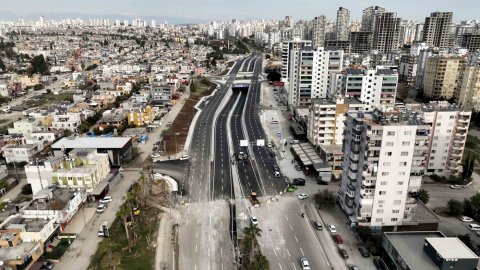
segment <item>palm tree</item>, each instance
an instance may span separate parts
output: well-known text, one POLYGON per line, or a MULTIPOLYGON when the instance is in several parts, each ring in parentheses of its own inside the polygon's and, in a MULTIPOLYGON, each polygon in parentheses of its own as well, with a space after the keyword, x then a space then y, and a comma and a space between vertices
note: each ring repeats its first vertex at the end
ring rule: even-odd
POLYGON ((253 225, 250 226, 245 228, 244 230, 244 234, 247 236, 251 236, 253 238, 258 237, 256 236, 261 237, 261 234, 262 230, 256 225, 251 224, 253 225))
POLYGON ((252 261, 250 269, 257 270, 266 270, 270 269, 269 266, 269 262, 265 255, 259 254, 257 254, 254 258, 254 260, 252 261))
POLYGON ((425 204, 427 204, 430 198, 428 191, 427 191, 424 189, 420 189, 419 191, 418 189, 417 195, 417 199, 421 201, 425 204))
POLYGON ((130 243, 129 235, 129 231, 127 221, 127 216, 130 215, 131 215, 132 211, 131 207, 126 203, 125 203, 121 205, 119 211, 117 212, 117 216, 121 218, 123 222, 125 230, 126 236, 128 243, 130 243))

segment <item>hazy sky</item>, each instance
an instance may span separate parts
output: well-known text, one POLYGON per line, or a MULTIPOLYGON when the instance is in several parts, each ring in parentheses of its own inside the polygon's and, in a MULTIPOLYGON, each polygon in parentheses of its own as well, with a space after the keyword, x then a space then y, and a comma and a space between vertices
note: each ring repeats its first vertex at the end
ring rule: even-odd
POLYGON ((373 5, 379 5, 384 7, 389 11, 396 11, 401 18, 422 20, 433 11, 454 11, 454 20, 480 19, 480 0, 380 0, 376 1, 366 0, 239 0, 235 1, 229 0, 115 0, 0 0, 0 10, 14 13, 20 16, 26 16, 30 14, 81 13, 95 15, 119 15, 153 17, 160 19, 167 17, 176 18, 180 21, 193 22, 217 19, 257 19, 261 18, 270 19, 281 18, 287 15, 293 16, 295 20, 312 18, 319 15, 325 15, 329 18, 334 18, 338 7, 342 6, 350 10, 352 19, 359 19, 364 8, 373 5))

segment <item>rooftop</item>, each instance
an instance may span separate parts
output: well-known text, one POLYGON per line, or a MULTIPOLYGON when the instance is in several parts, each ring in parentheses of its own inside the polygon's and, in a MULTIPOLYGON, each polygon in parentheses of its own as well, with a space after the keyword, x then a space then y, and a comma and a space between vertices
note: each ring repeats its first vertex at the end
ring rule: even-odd
POLYGON ((30 232, 39 232, 51 221, 47 219, 28 218, 24 218, 20 216, 14 216, 16 217, 12 218, 6 222, 2 228, 3 229, 10 230, 19 229, 23 231, 30 232))
POLYGON ((52 145, 52 149, 60 149, 64 148, 69 149, 77 148, 92 149, 118 148, 122 148, 132 139, 129 137, 76 137, 72 138, 63 138, 57 142, 52 145))
POLYGON ((436 231, 433 232, 386 232, 384 235, 390 242, 405 262, 409 267, 411 269, 434 270, 438 270, 438 267, 423 250, 424 243, 426 238, 445 238, 442 232, 436 231))
POLYGON ((363 104, 361 101, 353 97, 339 97, 337 98, 333 97, 335 98, 323 99, 312 99, 312 104, 327 105, 337 105, 338 99, 342 99, 344 100, 343 103, 338 103, 339 104, 363 104))
POLYGON ((34 242, 22 242, 22 243, 14 247, 2 248, 0 248, 0 258, 2 258, 2 260, 14 260, 23 259, 23 257, 32 251, 36 246, 41 244, 34 242))
POLYGON ((428 237, 424 239, 429 242, 431 246, 435 249, 440 256, 445 259, 456 259, 460 258, 465 259, 476 259, 479 257, 475 253, 466 246, 461 240, 456 237, 442 238, 430 238, 428 237))
MULTIPOLYGON (((60 188, 54 188, 53 190, 51 189, 53 193, 53 197, 49 200, 48 197, 44 197, 36 199, 30 202, 24 210, 62 210, 66 207, 68 203, 75 195, 77 191, 76 189, 60 188)), ((38 192, 35 196, 37 197, 38 192)), ((44 191, 39 191, 42 192, 44 191)))

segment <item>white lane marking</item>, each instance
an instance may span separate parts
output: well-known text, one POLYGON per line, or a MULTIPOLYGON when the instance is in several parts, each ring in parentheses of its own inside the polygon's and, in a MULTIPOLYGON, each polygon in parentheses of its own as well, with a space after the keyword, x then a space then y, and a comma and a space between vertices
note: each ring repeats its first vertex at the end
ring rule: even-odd
POLYGON ((196 243, 195 248, 195 252, 198 253, 198 245, 196 243))
POLYGON ((297 269, 295 263, 293 261, 292 264, 295 270, 297 269))
POLYGON ((287 249, 288 256, 292 256, 291 255, 289 251, 287 247, 286 251, 287 249))
POLYGON ((295 239, 298 244, 299 242, 296 236, 294 236, 295 239))
POLYGON ((281 266, 280 262, 278 263, 281 270, 283 270, 282 266, 281 266))
POLYGON ((292 232, 293 230, 293 229, 290 223, 289 226, 291 230, 292 232))
POLYGON ((302 254, 302 256, 306 256, 305 255, 301 247, 300 246, 300 250, 302 254))
POLYGON ((285 215, 287 221, 288 221, 288 217, 289 216, 285 215))
POLYGON ((278 256, 278 254, 277 254, 275 249, 274 248, 274 253, 277 258, 278 256))

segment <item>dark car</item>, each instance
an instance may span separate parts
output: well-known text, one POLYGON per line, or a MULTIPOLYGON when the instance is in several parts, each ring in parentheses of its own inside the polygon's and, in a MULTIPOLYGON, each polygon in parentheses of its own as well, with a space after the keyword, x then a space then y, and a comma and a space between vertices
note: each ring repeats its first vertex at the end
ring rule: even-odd
POLYGON ((296 178, 292 179, 292 184, 294 185, 301 186, 305 186, 305 179, 301 178, 296 178))
POLYGON ((273 171, 279 171, 279 167, 275 164, 273 164, 272 167, 273 171))
POLYGON ((335 243, 339 244, 343 244, 343 240, 340 235, 336 234, 332 235, 333 240, 334 238, 335 243))
POLYGON ((339 252, 342 258, 347 259, 349 258, 347 251, 344 249, 339 249, 339 252))
POLYGON ((368 250, 365 246, 359 246, 358 249, 362 256, 365 257, 370 257, 370 254, 368 250))
POLYGON ((373 261, 375 266, 377 270, 385 270, 385 268, 382 261, 378 258, 374 258, 374 260, 373 261))
POLYGON ((302 169, 300 165, 295 165, 295 168, 297 171, 301 171, 302 169))

